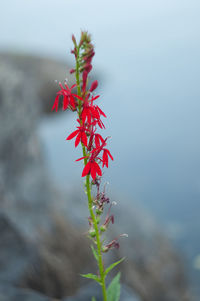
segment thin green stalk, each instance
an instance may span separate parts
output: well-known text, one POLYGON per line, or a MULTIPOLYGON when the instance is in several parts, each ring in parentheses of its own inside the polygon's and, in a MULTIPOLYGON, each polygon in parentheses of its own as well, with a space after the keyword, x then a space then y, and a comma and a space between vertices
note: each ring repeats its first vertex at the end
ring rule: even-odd
MULTIPOLYGON (((100 273, 101 284, 103 297, 103 301, 107 301, 107 297, 105 279, 104 267, 103 263, 102 252, 102 245, 100 237, 100 230, 99 232, 97 220, 92 207, 93 207, 93 203, 91 194, 91 190, 90 175, 86 175, 86 189, 88 200, 88 208, 93 222, 95 233, 97 249, 98 259, 99 275, 100 273)), ((81 94, 80 82, 79 73, 79 53, 80 49, 77 45, 76 71, 76 76, 77 92, 79 96, 83 96, 81 94)), ((79 100, 78 107, 78 114, 80 118, 81 112, 81 100, 79 100)), ((82 142, 82 147, 83 155, 84 157, 88 154, 87 153, 86 149, 82 142)), ((84 158, 84 165, 86 165, 88 160, 86 159, 88 158, 84 158)))
POLYGON ((88 199, 88 206, 91 218, 92 218, 95 232, 96 236, 96 240, 98 256, 98 263, 101 281, 102 290, 103 296, 103 300, 106 301, 107 301, 106 288, 104 270, 104 268, 102 256, 102 246, 100 238, 100 235, 97 222, 96 217, 93 211, 92 206, 92 200, 90 184, 90 175, 87 175, 86 178, 86 187, 88 199))

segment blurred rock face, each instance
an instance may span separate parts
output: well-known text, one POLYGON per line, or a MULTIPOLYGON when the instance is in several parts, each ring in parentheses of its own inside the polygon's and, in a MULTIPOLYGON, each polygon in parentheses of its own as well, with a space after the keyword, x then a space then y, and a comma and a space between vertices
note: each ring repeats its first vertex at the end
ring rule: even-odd
MULTIPOLYGON (((12 66, 6 63, 0 65, 0 120, 1 124, 0 129, 0 179, 1 209, 5 212, 15 221, 19 220, 23 217, 23 229, 29 231, 29 227, 32 222, 37 223, 35 214, 33 222, 32 218, 31 211, 36 211, 39 219, 46 207, 47 200, 51 200, 51 194, 41 154, 39 142, 36 133, 36 129, 39 115, 40 107, 37 94, 35 81, 23 71, 17 70, 12 66), (24 228, 27 223, 27 229, 24 228)), ((18 226, 22 225, 19 221, 18 226)))
MULTIPOLYGON (((0 232, 3 239, 1 246, 0 263, 3 267, 0 271, 0 279, 13 287, 13 294, 20 296, 19 285, 39 291, 48 296, 59 298, 72 294, 79 285, 79 273, 95 270, 93 263, 88 255, 89 243, 82 234, 85 230, 76 230, 76 224, 71 221, 60 223, 60 219, 53 220, 49 213, 54 206, 54 211, 59 211, 61 197, 55 194, 45 166, 41 146, 36 133, 37 125, 42 113, 49 110, 46 107, 48 93, 55 95, 54 87, 49 91, 48 86, 55 78, 59 80, 64 78, 65 68, 55 62, 33 58, 2 55, 0 67, 0 194, 0 232), (18 286, 16 291, 13 286, 18 286), (41 228, 46 230, 41 232, 41 228)), ((137 293, 138 297, 145 301, 181 301, 191 300, 188 294, 182 265, 177 255, 169 243, 153 224, 146 215, 129 208, 120 209, 117 219, 118 229, 114 228, 117 234, 125 232, 130 235, 126 242, 122 242, 121 254, 127 256, 127 261, 121 265, 124 281, 137 293)), ((77 196, 71 196, 67 203, 69 214, 74 216, 73 211, 80 212, 80 221, 83 216, 84 210, 81 203, 76 207, 74 200, 77 196)), ((90 287, 83 297, 78 293, 77 300, 84 300, 89 299, 90 287)), ((6 290, 0 287, 0 296, 4 293, 5 300, 13 300, 6 298, 6 290)), ((31 291, 29 297, 20 300, 33 300, 31 291)), ((22 289, 21 296, 27 296, 22 289)), ((43 297, 38 295, 38 300, 43 300, 43 297)), ((133 295, 132 300, 136 299, 133 295)))

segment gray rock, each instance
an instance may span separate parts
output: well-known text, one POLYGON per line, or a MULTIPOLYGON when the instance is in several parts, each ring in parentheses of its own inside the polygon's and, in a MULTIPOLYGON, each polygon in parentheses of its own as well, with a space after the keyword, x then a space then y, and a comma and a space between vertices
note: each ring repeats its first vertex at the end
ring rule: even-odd
POLYGON ((6 213, 9 217, 17 226, 30 239, 35 237, 39 226, 45 223, 45 216, 54 197, 48 177, 43 158, 40 143, 38 138, 36 132, 40 109, 36 87, 34 79, 22 71, 18 70, 9 64, 1 63, 0 68, 0 138, 1 142, 0 147, 0 194, 1 202, 0 211, 6 213))
POLYGON ((123 280, 139 294, 144 301, 152 300, 153 301, 180 301, 178 300, 187 301, 192 299, 188 291, 188 290, 184 267, 182 260, 161 228, 149 214, 135 206, 135 208, 130 206, 126 209, 122 205, 119 212, 117 207, 115 211, 116 220, 115 233, 128 233, 129 237, 126 239, 120 240, 120 257, 125 255, 127 259, 121 265, 123 280))
POLYGON ((34 255, 33 249, 31 245, 27 243, 17 230, 15 225, 10 222, 9 219, 1 214, 0 217, 0 238, 1 236, 0 243, 0 282, 5 281, 15 283, 17 283, 23 275, 27 269, 31 261, 33 261, 35 256, 34 255))
MULTIPOLYGON (((95 283, 92 283, 88 285, 81 288, 77 294, 75 296, 62 299, 64 301, 91 301, 92 297, 95 297, 96 301, 102 301, 102 297, 101 290, 99 285, 95 283)), ((121 285, 120 300, 123 301, 141 301, 141 299, 132 292, 131 291, 131 290, 124 285, 121 285)))
MULTIPOLYGON (((4 61, 4 64, 10 65, 14 69, 20 71, 27 76, 28 80, 32 79, 34 83, 35 89, 36 94, 37 92, 37 101, 35 98, 34 104, 40 107, 38 116, 44 113, 50 113, 56 93, 58 90, 58 83, 59 81, 63 82, 67 78, 69 85, 71 85, 71 81, 73 77, 69 71, 70 69, 69 64, 50 59, 17 53, 0 53, 0 61, 4 61), (69 66, 66 68, 67 64, 69 66)), ((28 89, 31 89, 31 82, 29 81, 28 89)), ((32 102, 28 101, 30 104, 32 102)))
POLYGON ((34 292, 30 290, 18 288, 10 285, 1 283, 0 286, 0 300, 3 301, 48 301, 53 300, 41 294, 34 292))

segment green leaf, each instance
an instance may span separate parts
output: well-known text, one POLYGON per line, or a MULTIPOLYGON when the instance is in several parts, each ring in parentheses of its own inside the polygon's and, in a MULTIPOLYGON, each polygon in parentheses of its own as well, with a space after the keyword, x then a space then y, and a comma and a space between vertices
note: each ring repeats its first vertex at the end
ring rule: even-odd
POLYGON ((95 296, 94 298, 93 296, 91 301, 96 301, 95 296))
POLYGON ((120 271, 113 279, 110 284, 107 290, 107 299, 110 301, 119 301, 120 297, 120 271))
POLYGON ((125 257, 123 257, 123 258, 116 262, 110 265, 105 271, 105 275, 107 275, 111 270, 125 259, 125 257))
POLYGON ((100 278, 96 275, 91 273, 87 273, 89 274, 81 274, 82 277, 92 279, 98 282, 101 282, 100 278))
POLYGON ((94 247, 93 246, 92 244, 91 247, 91 248, 94 256, 97 261, 98 261, 98 255, 94 247))

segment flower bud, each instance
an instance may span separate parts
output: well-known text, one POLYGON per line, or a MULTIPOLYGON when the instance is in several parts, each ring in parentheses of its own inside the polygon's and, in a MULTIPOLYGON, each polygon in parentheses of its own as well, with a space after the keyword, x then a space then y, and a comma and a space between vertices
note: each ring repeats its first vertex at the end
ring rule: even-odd
POLYGON ((109 248, 107 246, 103 246, 102 248, 102 252, 105 253, 109 251, 109 248))
POLYGON ((103 211, 102 209, 98 208, 96 210, 96 214, 99 215, 101 215, 103 211))
POLYGON ((100 226, 100 228, 101 232, 105 232, 107 228, 105 225, 104 225, 100 226))
POLYGON ((92 69, 92 65, 91 64, 87 64, 83 67, 84 69, 88 74, 92 69))
POLYGON ((72 34, 72 40, 75 46, 77 45, 76 42, 75 36, 72 34))
POLYGON ((98 225, 100 221, 100 217, 98 216, 97 215, 96 220, 96 221, 98 225))
POLYGON ((93 239, 96 235, 96 233, 94 229, 92 227, 89 231, 89 234, 93 239))
POLYGON ((97 87, 98 85, 98 81, 96 80, 93 82, 92 82, 90 90, 90 92, 94 91, 97 87))

